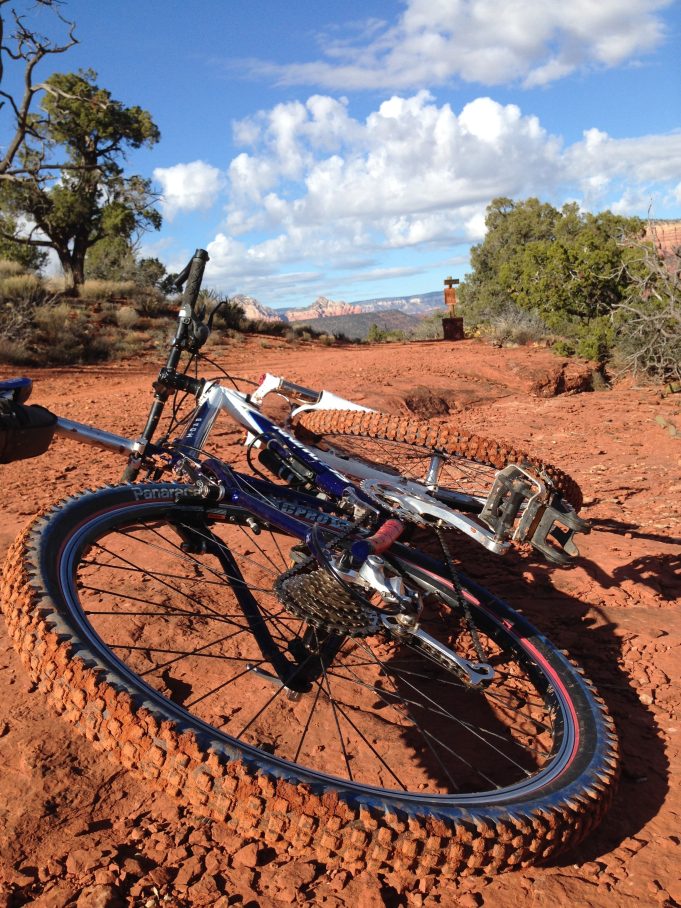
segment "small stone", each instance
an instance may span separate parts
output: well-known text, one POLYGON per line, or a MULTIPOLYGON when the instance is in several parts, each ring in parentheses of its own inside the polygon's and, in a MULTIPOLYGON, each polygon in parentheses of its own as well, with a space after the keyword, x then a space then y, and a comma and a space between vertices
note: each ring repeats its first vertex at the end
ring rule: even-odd
POLYGON ((210 875, 205 875, 199 880, 189 887, 188 894, 192 904, 214 904, 217 899, 221 895, 216 878, 210 875))
POLYGON ((93 848, 87 849, 84 848, 71 851, 66 859, 66 869, 69 874, 79 876, 88 870, 96 866, 102 861, 104 849, 98 848, 93 848))
POLYGON ((76 902, 76 908, 124 908, 124 903, 117 891, 112 885, 94 885, 83 889, 80 893, 76 902))
POLYGON ((458 905, 462 908, 479 908, 483 903, 483 899, 480 893, 476 892, 468 892, 461 895, 458 901, 458 905))
POLYGON ((167 868, 163 866, 158 866, 149 871, 148 877, 157 888, 162 888, 170 882, 171 874, 167 868))
POLYGON ((175 878, 174 882, 176 886, 187 886, 201 875, 203 871, 203 863, 200 858, 196 856, 191 856, 181 866, 175 878))
POLYGON ((259 850, 257 844, 254 842, 246 845, 241 848, 234 854, 233 859, 234 864, 253 868, 257 866, 259 858, 259 850))
POLYGON ((116 881, 115 875, 108 870, 102 868, 95 870, 94 877, 94 882, 100 885, 113 885, 116 881))
POLYGON ((141 876, 145 873, 145 869, 140 859, 134 856, 132 857, 126 857, 121 865, 122 869, 128 874, 135 876, 141 876))

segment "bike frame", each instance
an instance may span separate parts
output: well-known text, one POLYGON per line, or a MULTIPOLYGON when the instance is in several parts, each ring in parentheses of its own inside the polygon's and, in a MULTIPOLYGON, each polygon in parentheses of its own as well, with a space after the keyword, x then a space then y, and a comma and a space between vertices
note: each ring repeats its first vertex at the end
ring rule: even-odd
MULTIPOLYGON (((208 469, 222 485, 226 494, 232 495, 234 504, 251 508, 264 520, 276 524, 272 507, 263 503, 261 495, 254 497, 244 492, 244 486, 255 482, 252 477, 239 474, 215 458, 198 461, 219 413, 224 412, 247 430, 246 445, 280 452, 300 463, 318 489, 337 500, 350 491, 356 491, 356 481, 394 482, 394 475, 359 461, 350 461, 331 452, 317 449, 312 450, 262 413, 258 406, 268 393, 276 392, 284 380, 268 374, 263 379, 259 388, 250 395, 221 386, 218 381, 209 382, 201 393, 192 420, 184 433, 167 448, 148 443, 145 453, 169 456, 173 467, 186 460, 208 469), (234 476, 239 479, 234 488, 234 476)), ((434 501, 429 508, 451 527, 464 533, 496 554, 503 554, 508 548, 509 542, 495 538, 495 534, 481 523, 456 510, 434 501)), ((59 417, 56 430, 59 434, 128 455, 139 452, 139 442, 59 417)), ((316 403, 303 403, 292 411, 292 416, 305 410, 324 409, 348 409, 372 412, 367 408, 324 391, 317 394, 316 403)), ((304 513, 309 513, 312 501, 319 505, 319 499, 288 488, 287 501, 304 513)), ((423 486, 403 479, 400 484, 405 493, 420 499, 423 493, 423 486)), ((300 537, 300 529, 290 524, 281 528, 300 537)), ((279 493, 284 491, 283 487, 270 484, 268 496, 273 488, 279 493)), ((325 523, 328 515, 322 508, 320 521, 325 523)), ((258 485, 269 485, 262 479, 258 485)))

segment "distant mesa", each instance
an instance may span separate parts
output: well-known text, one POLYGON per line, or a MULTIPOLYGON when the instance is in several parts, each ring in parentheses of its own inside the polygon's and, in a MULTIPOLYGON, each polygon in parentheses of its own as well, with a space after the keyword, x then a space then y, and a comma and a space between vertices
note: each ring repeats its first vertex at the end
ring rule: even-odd
POLYGON ((395 310, 412 315, 425 315, 443 306, 442 291, 432 291, 420 295, 386 298, 378 298, 349 303, 342 301, 335 301, 320 295, 311 306, 276 309, 263 305, 256 298, 241 294, 236 295, 232 299, 242 307, 247 318, 251 319, 289 323, 363 314, 374 312, 394 312, 395 310))
POLYGON ((681 249, 681 220, 652 220, 646 227, 646 239, 654 244, 660 256, 667 266, 676 270, 678 266, 678 256, 681 249))
POLYGON ((311 307, 305 308, 292 308, 284 310, 289 322, 306 321, 311 319, 358 314, 363 311, 361 304, 350 304, 343 301, 333 301, 320 295, 311 307))
POLYGON ((282 322, 289 320, 282 316, 282 312, 263 305, 255 298, 242 294, 238 294, 230 299, 243 308, 245 316, 250 319, 255 320, 282 322))

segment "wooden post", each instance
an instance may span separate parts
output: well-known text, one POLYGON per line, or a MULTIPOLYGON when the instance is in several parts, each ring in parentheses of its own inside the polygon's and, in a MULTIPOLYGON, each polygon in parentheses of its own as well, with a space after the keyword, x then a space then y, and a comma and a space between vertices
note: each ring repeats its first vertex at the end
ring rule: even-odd
POLYGON ((455 286, 459 284, 459 279, 455 279, 450 276, 444 280, 444 303, 449 309, 449 316, 442 319, 444 339, 453 341, 464 339, 464 331, 463 318, 456 316, 456 305, 457 299, 455 286))

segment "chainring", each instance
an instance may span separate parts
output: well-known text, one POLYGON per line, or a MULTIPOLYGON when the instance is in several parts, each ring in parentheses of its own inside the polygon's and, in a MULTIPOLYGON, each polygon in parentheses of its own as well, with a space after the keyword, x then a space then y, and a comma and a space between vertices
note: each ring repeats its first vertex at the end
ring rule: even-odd
MULTIPOLYGON (((373 480, 363 480, 360 484, 361 491, 383 510, 391 512, 398 519, 422 527, 432 526, 433 520, 429 519, 410 505, 409 497, 414 498, 413 494, 409 495, 397 484, 373 480)), ((424 495, 423 501, 426 506, 423 511, 427 514, 427 500, 424 495)))

